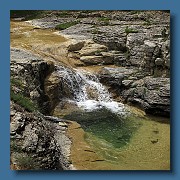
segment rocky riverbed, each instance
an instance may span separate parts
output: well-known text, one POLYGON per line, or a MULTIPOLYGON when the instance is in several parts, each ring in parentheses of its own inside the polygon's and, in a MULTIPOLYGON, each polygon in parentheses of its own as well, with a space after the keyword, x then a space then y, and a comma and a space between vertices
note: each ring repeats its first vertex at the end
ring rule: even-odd
MULTIPOLYGON (((26 21, 17 19, 11 19, 11 137, 11 169, 62 169, 66 170, 73 169, 86 169, 94 167, 100 169, 129 169, 122 164, 119 166, 104 163, 103 156, 99 156, 89 144, 94 144, 90 139, 88 145, 83 138, 84 132, 78 124, 74 124, 64 116, 79 108, 71 102, 67 103, 66 99, 87 100, 83 99, 87 93, 88 102, 100 101, 98 92, 102 91, 110 93, 108 101, 119 103, 123 103, 135 106, 141 109, 144 113, 166 117, 170 117, 170 13, 162 11, 46 11, 41 18, 26 21), (82 151, 86 153, 81 159, 83 163, 87 160, 82 158, 89 153, 88 157, 90 162, 89 166, 85 164, 79 164, 74 167, 74 162, 77 163, 77 159, 70 157, 72 153, 74 158, 78 153, 82 153, 82 151), (82 147, 77 152, 77 136, 81 137, 82 147), (91 165, 95 162, 99 162, 97 166, 91 165), (85 95, 82 87, 87 88, 85 95), (70 148, 74 149, 71 153, 70 148), (30 165, 28 162, 34 162, 30 165), (70 27, 64 28, 65 25, 70 27), (95 88, 99 88, 97 92, 95 88), (76 127, 79 131, 75 131, 76 127), (80 97, 79 94, 84 95, 80 97)), ((169 169, 169 164, 169 126, 165 125, 161 126, 159 123, 155 125, 160 129, 160 138, 153 140, 151 138, 149 146, 153 152, 161 152, 159 160, 166 164, 165 166, 157 165, 154 169, 169 169), (159 151, 163 146, 167 149, 166 159, 163 151, 159 151), (155 148, 156 143, 160 146, 155 148), (163 134, 166 130, 167 134, 163 134)), ((130 169, 152 169, 151 163, 146 166, 140 163, 138 167, 133 167, 132 163, 133 159, 128 159, 130 169)), ((149 128, 145 126, 138 133, 133 142, 136 142, 142 133, 149 128)), ((151 158, 147 155, 144 159, 153 158, 150 162, 154 162, 156 158, 152 154, 151 158)), ((148 147, 138 145, 137 148, 145 150, 148 147)), ((144 143, 152 136, 150 135, 141 141, 144 143)), ((167 123, 166 118, 162 118, 165 124, 167 123)), ((131 148, 127 152, 134 152, 131 148)), ((143 152, 140 150, 138 156, 143 152)), ((150 126, 151 122, 147 122, 150 126)))

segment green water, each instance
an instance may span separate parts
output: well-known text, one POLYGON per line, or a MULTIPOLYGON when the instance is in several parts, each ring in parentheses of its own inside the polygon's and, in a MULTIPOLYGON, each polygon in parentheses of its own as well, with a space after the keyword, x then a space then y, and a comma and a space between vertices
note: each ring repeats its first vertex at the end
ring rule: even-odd
POLYGON ((138 121, 136 116, 132 116, 128 115, 126 116, 115 114, 108 110, 104 108, 100 109, 89 112, 82 111, 78 112, 72 112, 71 114, 64 116, 65 119, 69 119, 73 120, 77 122, 81 125, 85 132, 97 137, 98 138, 106 141, 112 145, 113 147, 118 148, 122 147, 129 143, 130 140, 133 135, 136 131, 141 125, 141 123, 140 118, 138 121))
MULTIPOLYGON (((135 113, 130 113, 124 116, 112 113, 112 112, 106 109, 100 109, 89 112, 81 111, 76 111, 64 116, 64 118, 73 120, 79 123, 85 132, 85 140, 96 153, 100 159, 104 160, 95 162, 88 160, 89 154, 87 154, 87 159, 85 154, 83 154, 85 160, 79 161, 78 160, 79 155, 76 154, 75 162, 76 166, 80 169, 99 170, 143 170, 168 170, 170 167, 170 126, 169 121, 167 118, 140 116, 135 113)), ((76 145, 78 149, 78 144, 76 144, 76 145)))

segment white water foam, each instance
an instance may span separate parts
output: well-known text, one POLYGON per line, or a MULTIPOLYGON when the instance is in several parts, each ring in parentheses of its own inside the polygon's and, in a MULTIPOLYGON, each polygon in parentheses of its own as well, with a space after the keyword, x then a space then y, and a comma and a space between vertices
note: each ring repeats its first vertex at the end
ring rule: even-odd
POLYGON ((85 82, 83 87, 84 91, 84 95, 85 93, 88 98, 88 93, 87 89, 90 88, 96 93, 97 97, 96 99, 87 99, 89 98, 84 99, 83 101, 78 101, 77 104, 79 107, 85 109, 83 110, 91 111, 95 109, 107 108, 108 109, 115 113, 123 113, 124 109, 124 105, 115 101, 113 101, 111 96, 107 89, 104 85, 100 83, 98 79, 95 75, 85 71, 78 71, 77 74, 79 74, 80 78, 81 76, 84 82, 85 82))
POLYGON ((99 101, 93 100, 87 100, 83 101, 77 102, 78 107, 79 107, 87 111, 92 111, 96 109, 106 108, 115 113, 121 114, 124 113, 124 105, 120 103, 114 101, 108 102, 99 101))
POLYGON ((82 70, 76 70, 76 69, 73 71, 69 69, 65 68, 61 68, 60 67, 59 72, 70 89, 73 95, 74 99, 73 99, 79 108, 83 109, 87 111, 92 111, 96 109, 106 108, 110 110, 115 113, 122 114, 124 113, 124 105, 113 100, 110 94, 105 86, 99 82, 97 76, 89 72, 82 70), (90 89, 92 93, 93 91, 93 97, 89 91, 90 89))

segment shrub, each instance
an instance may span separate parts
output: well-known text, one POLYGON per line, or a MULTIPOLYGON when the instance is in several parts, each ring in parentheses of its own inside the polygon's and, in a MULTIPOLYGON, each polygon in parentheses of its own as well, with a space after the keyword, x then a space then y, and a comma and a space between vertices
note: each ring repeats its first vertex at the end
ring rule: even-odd
POLYGON ((131 10, 130 13, 132 15, 136 14, 140 14, 142 12, 139 10, 131 10))
POLYGON ((39 18, 43 15, 44 11, 38 10, 11 10, 10 13, 10 17, 12 18, 16 18, 23 17, 26 19, 24 20, 36 19, 34 18, 39 18))
POLYGON ((168 39, 170 32, 167 32, 167 29, 165 27, 161 32, 162 37, 164 41, 168 39))
POLYGON ((106 17, 101 17, 97 19, 105 24, 103 25, 109 25, 109 23, 110 19, 106 17))
POLYGON ((128 49, 125 53, 124 51, 124 55, 126 59, 129 59, 131 54, 130 55, 130 51, 128 49))
POLYGON ((11 78, 11 86, 17 86, 18 88, 23 89, 24 88, 23 85, 22 81, 18 80, 20 79, 11 78))
POLYGON ((98 28, 94 28, 91 32, 93 34, 99 34, 99 32, 98 28))
POLYGON ((79 23, 79 21, 74 21, 76 22, 70 22, 64 23, 57 25, 56 25, 55 29, 58 30, 63 30, 75 25, 79 23))
POLYGON ((57 14, 59 17, 65 17, 70 15, 68 11, 62 11, 57 14))
POLYGON ((138 30, 137 30, 130 28, 127 26, 125 30, 126 35, 127 34, 132 33, 138 33, 138 30))
POLYGON ((19 93, 18 94, 14 93, 11 89, 11 99, 16 103, 25 108, 25 110, 29 111, 30 112, 36 111, 35 110, 37 107, 36 106, 30 99, 19 93))

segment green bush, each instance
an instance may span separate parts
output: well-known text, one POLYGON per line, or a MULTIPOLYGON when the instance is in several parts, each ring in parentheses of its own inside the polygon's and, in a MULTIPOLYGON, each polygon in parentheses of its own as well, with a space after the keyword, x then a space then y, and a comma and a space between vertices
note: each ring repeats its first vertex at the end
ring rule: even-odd
POLYGON ((99 34, 100 33, 98 29, 99 28, 96 28, 92 29, 91 33, 94 34, 99 34))
POLYGON ((63 30, 75 25, 79 23, 78 21, 73 21, 75 22, 69 22, 57 25, 56 25, 55 29, 58 30, 63 30))
POLYGON ((10 16, 11 18, 15 18, 24 17, 26 21, 27 20, 33 19, 41 17, 44 12, 45 11, 35 10, 11 10, 10 12, 10 16))
POLYGON ((24 88, 23 85, 22 81, 18 80, 20 79, 11 78, 11 86, 16 86, 22 90, 24 88))
POLYGON ((23 95, 19 93, 18 94, 14 93, 11 89, 11 99, 16 103, 25 108, 25 110, 29 111, 30 112, 36 111, 34 110, 37 109, 36 105, 28 98, 23 95))
POLYGON ((97 19, 105 24, 103 25, 109 25, 109 23, 110 19, 106 17, 101 17, 97 19))
POLYGON ((137 30, 130 28, 127 26, 125 30, 126 35, 127 34, 132 33, 138 33, 138 30, 137 30))

